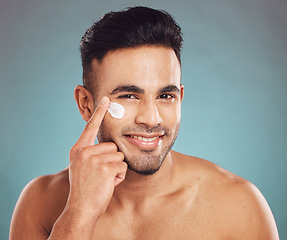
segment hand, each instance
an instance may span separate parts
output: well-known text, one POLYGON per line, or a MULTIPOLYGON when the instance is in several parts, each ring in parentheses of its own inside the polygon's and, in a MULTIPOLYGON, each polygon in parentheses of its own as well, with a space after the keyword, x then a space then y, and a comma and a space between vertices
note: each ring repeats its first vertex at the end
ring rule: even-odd
POLYGON ((96 137, 101 123, 109 106, 109 99, 104 97, 96 109, 93 115, 86 125, 84 130, 76 143, 72 148, 70 152, 70 165, 69 169, 70 191, 66 207, 71 208, 77 211, 81 211, 86 214, 94 214, 99 217, 104 213, 111 199, 115 187, 123 181, 125 177, 127 169, 127 165, 124 161, 123 163, 124 157, 123 153, 117 151, 117 147, 114 143, 110 142, 95 144, 96 137))

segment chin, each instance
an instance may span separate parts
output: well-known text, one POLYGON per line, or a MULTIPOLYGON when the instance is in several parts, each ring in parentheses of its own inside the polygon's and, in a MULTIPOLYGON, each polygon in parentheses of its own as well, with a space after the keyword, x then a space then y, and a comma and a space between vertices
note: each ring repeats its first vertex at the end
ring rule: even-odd
POLYGON ((128 168, 128 169, 140 175, 146 176, 150 176, 156 173, 159 169, 160 168, 155 169, 151 169, 141 170, 133 169, 129 167, 128 168))
POLYGON ((141 164, 142 162, 141 166, 134 161, 130 161, 125 159, 126 164, 127 162, 128 168, 128 169, 140 175, 148 176, 151 175, 155 174, 160 168, 163 162, 163 160, 157 159, 152 161, 151 158, 153 157, 145 157, 145 159, 137 159, 138 162, 139 160, 141 164), (148 159, 150 160, 147 160, 148 159), (141 161, 142 160, 144 161, 141 161))
POLYGON ((127 164, 128 165, 128 169, 140 175, 144 175, 147 176, 155 174, 161 167, 161 166, 170 150, 170 148, 166 147, 166 148, 162 150, 160 154, 158 152, 156 155, 154 151, 141 151, 141 153, 137 155, 131 156, 128 155, 123 152, 125 156, 125 160, 124 160, 127 164))

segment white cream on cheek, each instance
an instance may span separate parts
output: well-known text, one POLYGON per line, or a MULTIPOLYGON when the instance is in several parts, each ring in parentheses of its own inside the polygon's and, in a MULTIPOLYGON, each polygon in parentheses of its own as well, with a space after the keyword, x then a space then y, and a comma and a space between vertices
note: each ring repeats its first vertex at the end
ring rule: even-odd
POLYGON ((113 118, 119 119, 123 118, 125 111, 124 107, 120 104, 112 102, 111 101, 108 109, 109 114, 110 113, 113 118))

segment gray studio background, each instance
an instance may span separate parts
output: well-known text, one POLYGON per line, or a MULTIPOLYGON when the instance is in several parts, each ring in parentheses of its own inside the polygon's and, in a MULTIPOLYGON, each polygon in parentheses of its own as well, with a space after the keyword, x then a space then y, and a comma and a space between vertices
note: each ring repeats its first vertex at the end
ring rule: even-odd
POLYGON ((40 175, 55 173, 68 166, 69 150, 81 133, 84 125, 73 98, 73 90, 76 85, 81 83, 81 66, 79 49, 79 42, 86 29, 96 20, 108 11, 121 9, 128 6, 143 5, 166 10, 171 13, 182 27, 185 41, 182 55, 183 67, 182 81, 185 86, 185 96, 182 108, 182 125, 174 150, 210 160, 230 171, 251 181, 261 190, 270 205, 278 226, 281 239, 287 239, 287 103, 287 0, 231 0, 149 1, 85 0, 81 1, 9 0, 1 0, 0 5, 0 132, 0 239, 7 239, 10 221, 14 207, 23 187, 31 180, 40 175))

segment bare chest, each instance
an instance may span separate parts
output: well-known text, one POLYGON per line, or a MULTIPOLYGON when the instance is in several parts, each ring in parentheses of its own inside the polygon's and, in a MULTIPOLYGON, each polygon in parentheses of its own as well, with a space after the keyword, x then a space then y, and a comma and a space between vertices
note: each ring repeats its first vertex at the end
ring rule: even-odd
POLYGON ((137 214, 128 214, 120 213, 109 216, 103 216, 97 224, 92 239, 102 239, 100 240, 109 239, 125 239, 129 240, 154 239, 158 240, 163 239, 167 240, 171 239, 173 240, 178 239, 182 240, 185 239, 204 240, 229 239, 223 230, 219 228, 215 218, 210 218, 207 213, 204 217, 201 212, 194 209, 188 209, 184 206, 176 206, 171 208, 162 207, 156 210, 151 211, 147 213, 138 212, 137 214))

